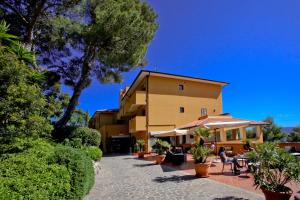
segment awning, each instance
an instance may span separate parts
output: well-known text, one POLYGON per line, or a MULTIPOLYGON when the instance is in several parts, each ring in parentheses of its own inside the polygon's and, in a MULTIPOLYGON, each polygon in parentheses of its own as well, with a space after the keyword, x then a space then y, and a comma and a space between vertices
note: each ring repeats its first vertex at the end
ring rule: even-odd
POLYGON ((269 123, 264 122, 248 120, 241 119, 237 118, 233 118, 233 117, 229 115, 225 116, 221 115, 223 116, 207 116, 201 117, 197 120, 191 122, 187 124, 186 124, 176 128, 179 129, 185 129, 183 130, 191 129, 199 127, 206 128, 214 129, 219 128, 238 127, 242 126, 261 125, 266 125, 269 123))
POLYGON ((220 121, 218 122, 213 122, 204 124, 204 127, 211 129, 222 128, 227 128, 241 126, 249 126, 251 122, 249 121, 238 121, 224 122, 220 121))
POLYGON ((172 130, 166 131, 162 131, 150 132, 150 135, 156 137, 170 137, 174 136, 173 137, 182 135, 186 135, 188 134, 188 130, 186 130, 182 129, 184 130, 174 129, 172 130))

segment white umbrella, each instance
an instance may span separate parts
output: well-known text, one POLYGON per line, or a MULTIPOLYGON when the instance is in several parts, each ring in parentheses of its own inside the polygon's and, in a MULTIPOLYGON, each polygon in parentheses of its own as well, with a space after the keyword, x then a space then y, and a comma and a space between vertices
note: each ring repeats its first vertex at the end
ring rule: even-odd
POLYGON ((212 129, 221 128, 232 127, 236 127, 237 125, 242 126, 246 126, 250 124, 250 121, 237 121, 225 122, 219 121, 221 122, 213 122, 204 124, 205 127, 208 128, 212 129))
POLYGON ((171 137, 183 135, 187 135, 187 132, 189 131, 185 130, 174 129, 172 130, 166 131, 162 131, 150 132, 150 135, 156 137, 171 137))

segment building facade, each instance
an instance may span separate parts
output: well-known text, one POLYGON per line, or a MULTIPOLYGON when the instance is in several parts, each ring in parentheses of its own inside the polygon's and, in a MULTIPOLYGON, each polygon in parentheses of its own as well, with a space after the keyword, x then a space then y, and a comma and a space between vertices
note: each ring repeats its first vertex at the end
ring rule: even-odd
POLYGON ((141 139, 146 140, 146 151, 150 151, 151 136, 150 132, 161 131, 166 131, 174 129, 204 116, 217 116, 223 113, 222 102, 222 88, 229 83, 192 77, 142 70, 138 75, 130 87, 127 87, 120 92, 119 109, 113 110, 104 110, 96 111, 90 122, 90 127, 94 128, 100 131, 102 136, 102 147, 105 152, 124 149, 132 147, 136 140, 141 139), (127 142, 130 145, 123 144, 127 142))

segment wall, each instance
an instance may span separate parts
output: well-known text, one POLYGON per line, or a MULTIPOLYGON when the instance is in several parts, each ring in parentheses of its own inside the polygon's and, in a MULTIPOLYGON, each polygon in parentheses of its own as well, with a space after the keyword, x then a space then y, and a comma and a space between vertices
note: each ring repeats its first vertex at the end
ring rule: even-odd
POLYGON ((300 142, 286 142, 284 143, 279 143, 279 145, 281 148, 290 147, 295 147, 297 151, 300 151, 300 142))
POLYGON ((128 127, 127 123, 126 125, 116 124, 112 124, 110 125, 103 125, 100 129, 101 137, 101 141, 104 153, 105 151, 106 153, 108 148, 107 144, 108 140, 111 136, 123 134, 124 135, 129 135, 128 127))
POLYGON ((149 79, 149 100, 148 98, 149 106, 148 110, 149 114, 149 119, 148 123, 149 127, 149 131, 152 131, 152 127, 155 127, 156 131, 158 126, 172 127, 176 127, 190 122, 198 119, 201 115, 201 108, 207 108, 207 115, 218 115, 222 113, 222 97, 221 93, 222 87, 219 85, 182 80, 162 77, 150 76, 149 79), (179 84, 184 85, 184 91, 179 91, 179 84), (184 107, 184 113, 180 113, 179 110, 180 107, 184 107))
POLYGON ((144 149, 146 152, 150 152, 150 148, 151 149, 149 145, 148 139, 148 135, 146 131, 141 131, 139 132, 131 133, 131 136, 136 138, 136 140, 137 140, 141 139, 145 141, 145 145, 144 149))

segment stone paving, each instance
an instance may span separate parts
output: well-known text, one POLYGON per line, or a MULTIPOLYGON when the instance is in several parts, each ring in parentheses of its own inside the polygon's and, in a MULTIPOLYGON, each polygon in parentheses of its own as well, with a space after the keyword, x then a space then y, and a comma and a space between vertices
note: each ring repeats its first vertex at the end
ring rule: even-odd
POLYGON ((230 186, 208 179, 196 178, 192 175, 187 174, 183 172, 177 171, 165 166, 155 165, 151 162, 137 159, 136 157, 125 155, 120 156, 109 156, 103 157, 100 163, 101 168, 96 176, 95 184, 91 191, 85 198, 85 200, 138 200, 142 199, 149 200, 156 200, 160 199, 171 200, 194 199, 205 200, 247 200, 245 199, 256 200, 264 199, 261 195, 238 188, 230 186))

